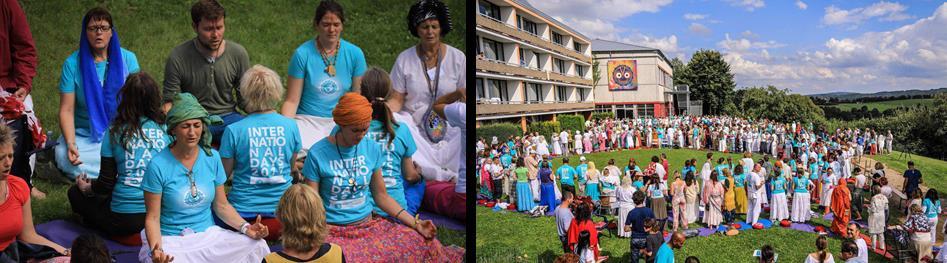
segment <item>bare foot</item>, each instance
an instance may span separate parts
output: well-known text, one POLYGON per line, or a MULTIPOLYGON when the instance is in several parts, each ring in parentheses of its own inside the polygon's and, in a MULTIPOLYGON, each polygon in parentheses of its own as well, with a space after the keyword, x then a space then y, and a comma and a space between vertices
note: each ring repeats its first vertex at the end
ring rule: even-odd
POLYGON ((35 199, 42 200, 46 198, 46 194, 38 189, 39 188, 34 187, 31 191, 31 196, 35 199))

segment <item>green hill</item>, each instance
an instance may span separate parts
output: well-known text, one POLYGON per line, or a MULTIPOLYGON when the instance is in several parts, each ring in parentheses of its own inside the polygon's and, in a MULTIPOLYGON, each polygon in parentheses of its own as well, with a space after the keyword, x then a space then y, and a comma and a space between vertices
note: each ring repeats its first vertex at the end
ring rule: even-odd
POLYGON ((867 106, 868 110, 874 109, 878 109, 879 111, 883 111, 894 108, 901 107, 928 106, 932 106, 935 99, 930 98, 926 99, 915 99, 897 100, 885 101, 862 103, 846 103, 834 105, 832 106, 844 111, 848 111, 854 108, 860 108, 863 106, 867 106))

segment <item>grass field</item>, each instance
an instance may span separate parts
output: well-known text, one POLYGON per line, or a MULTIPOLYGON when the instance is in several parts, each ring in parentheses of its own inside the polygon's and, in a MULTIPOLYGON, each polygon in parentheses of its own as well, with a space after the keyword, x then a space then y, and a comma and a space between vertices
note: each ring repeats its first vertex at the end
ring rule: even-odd
MULTIPOLYGON (((487 208, 478 206, 477 211, 476 242, 477 262, 551 262, 562 253, 556 233, 555 219, 551 217, 531 218, 523 214, 508 212, 494 212, 487 208)), ((682 250, 675 252, 676 261, 682 262, 688 256, 696 256, 703 262, 753 262, 752 252, 765 244, 773 246, 779 255, 779 262, 802 262, 808 253, 814 252, 817 234, 779 228, 761 230, 747 231, 732 237, 716 236, 692 238, 687 240, 682 250)), ((679 170, 686 159, 694 158, 698 160, 698 167, 702 165, 706 152, 686 149, 667 150, 643 149, 630 151, 597 153, 585 155, 588 160, 594 161, 600 170, 609 159, 614 158, 619 167, 626 165, 629 157, 634 157, 643 169, 652 155, 658 155, 663 152, 668 154, 671 170, 679 170)), ((609 256, 609 262, 627 262, 629 258, 629 240, 615 237, 605 237, 601 239, 602 255, 609 256)), ((837 238, 830 238, 829 248, 838 261, 841 240, 837 238)), ((724 156, 729 156, 736 160, 743 157, 737 154, 726 154, 715 152, 714 159, 724 156)), ((871 253, 869 262, 887 262, 884 258, 871 253)), ((831 222, 820 218, 815 218, 810 222, 827 226, 831 222)), ((893 210, 892 217, 897 219, 901 216, 900 212, 893 210)), ((561 158, 556 158, 553 162, 555 167, 561 164, 561 158)), ((575 165, 577 157, 573 156, 569 158, 571 164, 575 165)), ((698 224, 692 224, 691 227, 703 227, 698 224)), ((760 155, 754 155, 753 159, 759 159, 760 155)), ((764 212, 764 218, 769 216, 764 212)))
MULTIPOLYGON (((102 4, 110 11, 123 48, 136 53, 142 71, 150 74, 160 83, 163 79, 165 61, 172 48, 196 35, 191 27, 190 10, 193 0, 153 1, 120 0, 116 1, 54 1, 20 1, 28 19, 37 49, 39 63, 34 81, 32 94, 36 111, 44 127, 56 134, 51 139, 57 138, 60 131, 58 124, 59 82, 63 61, 78 48, 82 17, 88 9, 102 4)), ((243 45, 248 51, 251 64, 261 64, 274 70, 285 78, 289 61, 295 48, 315 35, 311 25, 317 1, 264 1, 234 0, 222 2, 227 11, 225 38, 243 45)), ((412 1, 383 0, 379 1, 360 0, 342 2, 346 19, 342 38, 362 48, 369 66, 377 66, 389 71, 397 55, 418 42, 406 29, 406 16, 412 1)), ((67 219, 73 216, 65 193, 69 185, 42 179, 35 179, 36 186, 48 194, 47 199, 33 201, 34 221, 38 224, 57 219, 67 219)), ((450 6, 454 31, 445 37, 444 42, 461 50, 465 50, 466 18, 466 2, 459 0, 444 0, 450 6)), ((466 233, 439 228, 438 238, 444 243, 464 246, 466 233)), ((43 174, 37 177, 49 178, 55 175, 43 174)), ((52 173, 48 168, 37 172, 52 173)))
MULTIPOLYGON (((923 181, 925 186, 935 189, 940 193, 947 193, 947 161, 944 161, 912 154, 910 160, 915 163, 915 167, 921 172, 923 181)), ((902 156, 901 152, 894 151, 890 154, 878 155, 871 157, 875 160, 883 163, 886 167, 902 173, 907 169, 908 154, 902 156)))
POLYGON ((847 103, 835 105, 833 106, 837 108, 844 111, 848 111, 854 108, 860 108, 863 106, 867 106, 868 110, 876 108, 880 111, 886 111, 884 110, 900 107, 928 106, 933 106, 934 100, 930 98, 926 99, 916 99, 896 100, 875 102, 863 103, 847 103))

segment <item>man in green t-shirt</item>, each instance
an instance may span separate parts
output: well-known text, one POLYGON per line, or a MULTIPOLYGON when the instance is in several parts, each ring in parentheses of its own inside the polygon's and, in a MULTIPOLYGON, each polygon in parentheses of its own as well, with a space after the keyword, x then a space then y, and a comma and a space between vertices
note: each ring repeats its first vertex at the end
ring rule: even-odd
POLYGON ((172 99, 178 93, 184 92, 193 94, 205 109, 211 114, 219 116, 224 120, 224 124, 208 127, 213 135, 213 141, 218 144, 225 126, 241 120, 244 116, 236 109, 244 107, 243 99, 237 89, 242 75, 249 67, 249 57, 244 47, 235 42, 224 39, 225 23, 225 9, 215 0, 200 0, 191 7, 192 26, 197 36, 180 44, 173 49, 166 63, 163 87, 164 109, 170 109, 172 99))

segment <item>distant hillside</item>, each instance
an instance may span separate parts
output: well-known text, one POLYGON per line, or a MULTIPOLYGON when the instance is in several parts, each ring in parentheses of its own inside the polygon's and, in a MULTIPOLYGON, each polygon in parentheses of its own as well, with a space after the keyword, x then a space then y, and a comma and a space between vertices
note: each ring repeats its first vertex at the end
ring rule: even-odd
POLYGON ((942 88, 927 90, 915 90, 889 91, 873 93, 836 92, 820 94, 808 95, 809 97, 827 100, 832 99, 840 101, 851 101, 866 98, 875 98, 896 97, 909 96, 907 97, 918 96, 929 96, 934 94, 947 92, 947 87, 942 88))

